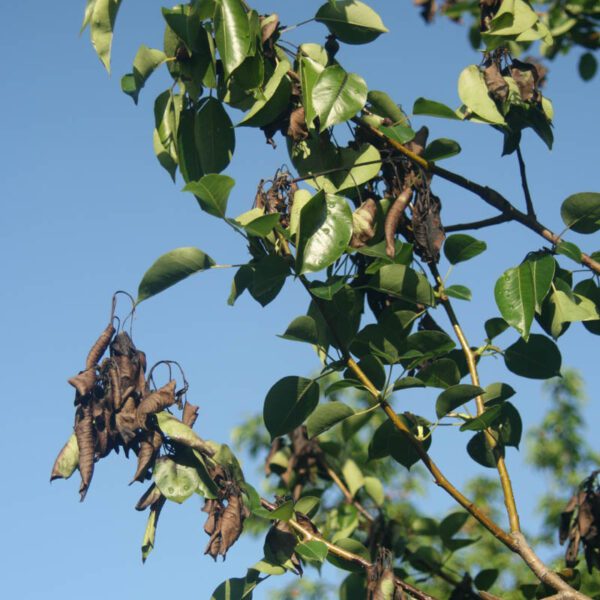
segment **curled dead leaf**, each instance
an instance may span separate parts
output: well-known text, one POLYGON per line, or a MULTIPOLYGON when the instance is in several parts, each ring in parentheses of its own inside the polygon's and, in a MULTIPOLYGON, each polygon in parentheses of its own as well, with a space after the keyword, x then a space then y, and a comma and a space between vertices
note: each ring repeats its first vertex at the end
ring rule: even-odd
POLYGON ((353 227, 351 240, 349 245, 353 248, 360 248, 366 245, 368 241, 374 237, 375 233, 375 219, 377 211, 377 204, 374 199, 369 198, 358 207, 352 214, 352 223, 353 227))
POLYGON ((101 334, 90 350, 86 359, 86 369, 91 369, 96 366, 108 347, 115 332, 115 327, 110 322, 101 334))
POLYGON ((411 200, 413 192, 412 187, 406 186, 403 190, 396 198, 390 207, 386 216, 384 227, 386 246, 386 252, 387 256, 393 259, 395 255, 395 236, 400 222, 403 217, 406 208, 411 200))

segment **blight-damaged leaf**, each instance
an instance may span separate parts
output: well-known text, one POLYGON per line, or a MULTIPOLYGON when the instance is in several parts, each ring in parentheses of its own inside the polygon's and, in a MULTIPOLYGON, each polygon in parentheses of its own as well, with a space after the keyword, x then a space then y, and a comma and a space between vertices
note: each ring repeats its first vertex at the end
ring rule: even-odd
POLYGON ((461 72, 458 83, 458 93, 461 100, 470 110, 483 119, 491 123, 503 125, 505 122, 504 118, 489 95, 483 74, 477 65, 470 65, 461 72))
POLYGON ((168 499, 181 504, 197 490, 201 480, 195 467, 175 462, 172 458, 167 457, 163 457, 156 460, 153 472, 153 478, 157 486, 163 495, 168 499))
POLYGON ((50 481, 59 478, 68 479, 77 468, 79 461, 79 450, 75 433, 73 433, 70 437, 65 445, 61 450, 55 461, 52 471, 50 481))

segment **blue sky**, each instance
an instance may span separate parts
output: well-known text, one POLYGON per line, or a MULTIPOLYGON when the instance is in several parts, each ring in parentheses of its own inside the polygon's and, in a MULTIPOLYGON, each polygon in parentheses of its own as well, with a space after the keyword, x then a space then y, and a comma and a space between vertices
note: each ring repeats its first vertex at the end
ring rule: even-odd
MULTIPOLYGON (((156 550, 142 567, 139 548, 147 517, 132 510, 144 487, 127 485, 136 466, 114 455, 99 464, 86 502, 79 504, 76 479, 48 484, 51 462, 70 433, 73 416, 72 391, 65 381, 82 367, 86 352, 107 320, 111 295, 116 288, 135 292, 142 274, 159 255, 179 246, 197 245, 221 264, 243 262, 245 249, 236 235, 199 209, 179 179, 175 186, 154 158, 151 141, 153 98, 169 85, 165 74, 156 74, 142 92, 138 108, 119 89, 119 78, 129 70, 139 44, 160 47, 163 26, 158 2, 125 0, 118 19, 113 50, 113 76, 106 76, 85 35, 77 37, 85 3, 10 3, 0 46, 4 57, 2 106, 4 147, 0 182, 4 224, 0 238, 5 284, 0 291, 5 341, 0 350, 5 389, 0 447, 3 456, 2 537, 3 590, 13 598, 101 599, 109 590, 116 598, 158 598, 167 594, 205 598, 225 577, 239 575, 262 555, 261 542, 243 541, 233 548, 224 565, 202 555, 206 543, 200 499, 168 506, 161 517, 156 550)), ((277 339, 292 319, 306 311, 307 300, 300 287, 290 282, 267 311, 245 296, 232 308, 225 304, 233 272, 225 269, 196 276, 140 306, 135 323, 135 341, 152 362, 169 357, 182 363, 191 385, 190 400, 201 406, 197 428, 201 436, 228 442, 230 428, 261 409, 266 390, 283 375, 307 375, 319 366, 309 347, 277 339)), ((343 47, 337 57, 346 69, 363 75, 371 89, 384 89, 408 111, 419 95, 457 106, 456 81, 461 69, 480 60, 467 42, 465 30, 447 21, 426 28, 410 3, 371 1, 391 31, 369 46, 343 47)), ((577 52, 552 63, 547 94, 554 101, 556 145, 550 153, 532 133, 526 133, 523 148, 539 220, 560 232, 559 204, 571 193, 597 190, 598 81, 586 84, 577 77, 577 52)), ((527 251, 541 248, 544 241, 522 228, 504 225, 489 233, 487 254, 454 269, 450 282, 470 285, 475 299, 470 304, 455 302, 469 338, 475 345, 483 341, 482 320, 496 315, 492 285, 504 270, 519 263, 527 251)), ((414 125, 428 124, 432 136, 458 139, 464 151, 444 166, 497 189, 523 207, 516 157, 500 158, 501 137, 488 127, 415 117, 414 125)), ((251 207, 257 182, 288 161, 283 143, 273 152, 257 130, 238 130, 236 156, 227 171, 236 181, 229 208, 232 217, 251 207)), ((563 363, 583 370, 591 401, 586 413, 590 424, 600 417, 594 391, 600 386, 595 338, 574 325, 563 338, 563 363)), ((488 359, 481 372, 483 384, 503 380, 519 390, 516 400, 527 428, 539 422, 545 409, 539 383, 513 378, 498 361, 488 359)), ((445 223, 475 219, 495 214, 466 192, 434 179, 434 190, 442 198, 445 223)), ((454 441, 455 431, 441 433, 433 442, 432 454, 457 484, 479 471, 454 441)), ((535 521, 533 487, 544 483, 524 467, 521 454, 510 448, 507 458, 523 515, 535 521)), ((252 3, 260 12, 280 11, 283 23, 292 24, 314 14, 321 2, 259 2, 252 3)), ((432 416, 432 392, 396 399, 395 408, 432 416)), ((292 41, 322 41, 325 29, 311 24, 290 34, 292 41)), ((428 505, 440 512, 452 506, 440 490, 432 489, 428 505)), ((573 235, 569 238, 590 252, 600 248, 597 238, 573 235)), ((504 347, 516 340, 515 332, 498 339, 504 347)), ((251 464, 247 472, 257 481, 251 464)), ((598 437, 591 443, 600 450, 598 437)))

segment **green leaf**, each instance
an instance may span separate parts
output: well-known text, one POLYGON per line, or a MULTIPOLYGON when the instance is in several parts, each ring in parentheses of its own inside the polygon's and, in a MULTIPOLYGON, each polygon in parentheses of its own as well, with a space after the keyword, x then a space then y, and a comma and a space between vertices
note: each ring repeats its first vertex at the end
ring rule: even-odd
POLYGON ((297 235, 296 273, 300 274, 319 271, 334 263, 344 252, 352 236, 352 213, 345 199, 339 196, 319 192, 307 203, 301 209, 299 229, 297 235))
POLYGON ((436 416, 440 419, 457 408, 476 397, 483 394, 485 390, 480 387, 469 384, 457 384, 443 391, 438 397, 436 403, 436 416))
POLYGON ((582 253, 579 247, 575 244, 570 242, 564 241, 560 241, 556 246, 557 253, 561 254, 568 257, 576 263, 581 264, 582 253))
POLYGON ((383 506, 385 499, 385 493, 382 482, 379 478, 371 476, 365 476, 364 479, 364 488, 366 492, 371 498, 377 506, 383 506))
MULTIPOLYGON (((256 218, 251 220, 243 225, 246 232, 250 235, 263 238, 266 237, 272 233, 274 228, 276 228, 280 221, 280 217, 279 213, 265 214, 264 213, 256 218)), ((237 220, 239 223, 239 217, 237 220)))
POLYGON ((338 0, 334 2, 328 2, 319 8, 315 16, 315 20, 324 24, 340 41, 350 44, 364 44, 375 40, 380 34, 388 31, 378 14, 365 4, 357 0, 338 0))
POLYGON ((487 247, 486 243, 476 239, 471 236, 464 234, 452 234, 446 238, 443 249, 444 254, 449 262, 454 265, 471 259, 485 251, 487 247))
POLYGON ((506 367, 512 372, 520 376, 535 379, 546 379, 559 375, 562 361, 560 351, 554 342, 542 335, 532 334, 527 342, 522 338, 505 350, 504 358, 506 367))
POLYGON ((214 260, 197 248, 191 247, 183 247, 171 251, 161 256, 145 273, 139 285, 137 303, 147 299, 159 293, 191 275, 212 268, 215 264, 214 260))
POLYGON ((253 281, 250 287, 250 292, 254 299, 258 301, 263 307, 269 304, 280 292, 285 282, 285 280, 290 274, 290 268, 287 259, 278 255, 267 255, 252 265, 254 272, 253 281))
POLYGON ((457 155, 461 152, 461 147, 456 141, 445 138, 441 138, 432 141, 428 144, 423 153, 423 158, 429 161, 437 161, 457 155))
POLYGON ((515 390, 510 385, 503 383, 493 383, 485 387, 485 392, 483 396, 483 400, 486 405, 491 406, 502 403, 509 398, 515 395, 515 390))
POLYGON ((503 409, 503 404, 495 405, 485 410, 482 414, 467 421, 460 427, 460 431, 481 431, 488 428, 496 422, 500 415, 503 409))
POLYGON ((371 112, 391 120, 394 125, 399 124, 409 126, 410 124, 408 118, 400 106, 399 106, 392 100, 388 94, 382 91, 374 90, 370 90, 368 93, 367 99, 371 107, 371 112))
POLYGON ((417 377, 424 382, 426 386, 441 388, 448 388, 459 383, 461 376, 455 361, 448 358, 441 358, 427 365, 417 373, 417 377))
MULTIPOLYGON (((255 578, 230 578, 220 584, 213 592, 209 600, 241 600, 252 597, 252 591, 260 581, 255 578)), ((249 573, 255 569, 251 569, 247 572, 249 573)))
POLYGON ((68 479, 78 467, 79 461, 79 449, 77 439, 74 432, 69 438, 56 459, 53 468, 50 481, 59 478, 68 479))
MULTIPOLYGON (((182 422, 173 415, 165 411, 161 411, 155 415, 159 430, 171 440, 202 452, 210 448, 207 443, 198 436, 189 426, 182 422)), ((218 493, 218 488, 214 490, 218 493)))
POLYGON ((325 184, 324 187, 325 191, 340 192, 347 190, 354 189, 373 179, 378 173, 381 167, 381 156, 379 150, 370 144, 362 144, 357 148, 348 147, 339 149, 339 166, 342 170, 338 173, 333 175, 324 177, 325 181, 330 181, 332 185, 330 190, 325 184))
POLYGON ((347 73, 341 66, 335 65, 323 70, 319 75, 312 90, 312 104, 316 115, 320 120, 320 131, 348 120, 364 107, 367 97, 367 86, 363 78, 353 73, 347 73))
POLYGON ((485 322, 484 326, 487 337, 490 341, 508 329, 509 327, 508 323, 503 319, 499 317, 496 317, 489 319, 485 322))
POLYGON ((200 162, 203 173, 218 173, 225 169, 231 161, 235 148, 235 136, 232 123, 221 102, 214 98, 209 97, 204 100, 197 114, 194 122, 196 143, 200 162))
POLYGON ((313 496, 303 496, 295 503, 294 510, 303 514, 309 517, 314 516, 318 510, 320 502, 320 498, 313 496))
POLYGON ((334 297, 336 293, 342 289, 346 282, 346 278, 342 276, 335 276, 330 278, 329 278, 327 282, 314 281, 310 283, 310 292, 312 296, 328 301, 329 301, 334 297))
POLYGON ((179 463, 168 457, 161 457, 156 460, 153 472, 153 478, 157 486, 163 495, 168 499, 181 504, 197 490, 201 480, 196 468, 190 465, 179 463))
MULTIPOLYGON (((344 538, 336 541, 335 543, 338 547, 360 556, 367 561, 371 561, 369 551, 359 542, 350 538, 344 538)), ((363 567, 355 562, 344 559, 330 552, 327 556, 327 561, 334 565, 336 567, 348 571, 362 571, 363 567)))
POLYGON ((404 144, 414 139, 415 135, 415 131, 408 125, 398 124, 399 125, 387 126, 382 126, 378 128, 386 137, 400 144, 404 144))
MULTIPOLYGON (((600 314, 600 290, 593 278, 580 281, 575 287, 574 290, 576 297, 589 301, 593 306, 598 314, 600 314)), ((597 319, 586 321, 583 322, 584 327, 593 334, 598 335, 600 334, 600 321, 597 319)))
POLYGON ((250 45, 250 31, 249 22, 241 0, 218 0, 214 20, 216 45, 222 61, 226 77, 230 75, 246 58, 250 45))
POLYGON ((187 108, 189 109, 182 110, 179 116, 179 122, 177 132, 177 147, 178 161, 181 174, 186 183, 198 180, 204 175, 200 160, 195 132, 196 110, 187 108))
POLYGON ((444 288, 444 292, 447 296, 452 297, 458 299, 469 301, 472 299, 472 294, 469 288, 465 286, 459 285, 453 285, 444 288))
POLYGON ((561 206, 561 216, 563 221, 567 227, 578 233, 585 234, 590 234, 600 230, 600 193, 587 192, 571 195, 565 200, 561 206))
POLYGON ((595 75, 598 68, 598 64, 596 59, 594 55, 590 52, 586 52, 580 56, 578 66, 579 74, 584 81, 588 81, 592 79, 595 75))
POLYGON ((462 511, 455 512, 448 515, 439 523, 439 531, 440 537, 444 540, 450 540, 464 525, 469 517, 469 513, 462 511))
POLYGON ((393 386, 393 391, 396 391, 406 389, 411 389, 417 387, 423 387, 426 385, 422 380, 415 377, 406 376, 404 377, 399 377, 395 382, 393 386))
POLYGON ((458 93, 461 100, 469 109, 483 119, 491 123, 501 125, 505 124, 504 118, 497 108, 495 103, 490 96, 487 86, 484 80, 483 74, 477 65, 470 65, 461 72, 458 82, 458 93))
POLYGON ((174 183, 177 166, 177 163, 173 156, 161 142, 159 132, 155 129, 153 133, 153 148, 156 156, 160 164, 170 175, 174 183))
POLYGON ((307 316, 300 316, 293 320, 288 327, 283 335, 279 336, 286 340, 304 342, 317 345, 318 341, 317 327, 314 318, 307 316))
MULTIPOLYGON (((479 432, 467 443, 467 451, 469 455, 474 461, 483 466, 489 468, 496 468, 496 460, 493 452, 489 446, 483 432, 479 432)), ((503 447, 499 446, 502 456, 504 453, 503 447)))
POLYGON ((342 466, 342 475, 353 498, 359 489, 364 485, 364 477, 358 465, 351 459, 347 459, 342 466))
POLYGON ((303 423, 308 416, 315 410, 319 400, 319 385, 315 381, 295 376, 288 376, 281 379, 271 387, 265 399, 263 414, 265 425, 270 434, 272 439, 284 435, 303 423))
POLYGON ((293 517, 294 511, 294 504, 293 500, 288 500, 269 513, 269 518, 272 520, 276 520, 289 521, 293 517))
POLYGON ((307 429, 307 434, 309 438, 313 438, 328 430, 345 419, 355 414, 355 411, 347 405, 337 401, 333 401, 324 404, 320 404, 309 417, 306 423, 307 429))
POLYGON ((152 73, 166 60, 166 56, 164 52, 142 45, 139 49, 135 57, 133 64, 133 73, 124 75, 121 81, 122 90, 133 98, 137 105, 139 93, 152 73))
POLYGON ((183 191, 188 191, 193 193, 196 197, 201 208, 208 213, 219 218, 225 218, 229 195, 235 183, 233 179, 225 175, 213 174, 209 174, 204 176, 197 181, 190 182, 184 187, 183 191))
MULTIPOLYGON (((122 0, 95 0, 93 7, 86 7, 86 19, 88 19, 87 9, 91 8, 91 15, 89 19, 90 27, 90 32, 92 44, 98 56, 108 72, 110 73, 111 50, 113 35, 113 31, 117 14, 122 0)), ((84 27, 86 22, 84 19, 84 27)))
POLYGON ((302 96, 303 105, 305 109, 305 120, 308 128, 312 130, 314 126, 313 122, 316 115, 312 99, 312 91, 317 80, 320 74, 324 69, 324 65, 308 57, 302 56, 299 62, 302 96))
POLYGON ((416 354, 420 357, 434 358, 434 357, 446 354, 455 347, 455 343, 446 333, 439 331, 432 331, 424 330, 411 334, 406 341, 406 348, 409 353, 416 354))
POLYGON ((474 577, 474 584, 478 590, 486 591, 490 589, 497 579, 499 575, 499 569, 483 569, 474 577))
POLYGON ((515 406, 509 402, 505 402, 501 407, 501 413, 499 419, 494 428, 498 430, 500 442, 505 446, 512 446, 518 448, 521 440, 523 428, 522 421, 519 413, 515 406))
POLYGON ((161 510, 164 504, 164 498, 161 498, 156 504, 151 507, 142 543, 142 562, 144 563, 154 548, 155 542, 156 529, 161 510))
POLYGON ((453 109, 439 102, 438 102, 421 97, 415 101, 413 108, 413 114, 418 115, 424 115, 455 120, 462 120, 457 115, 453 109))
POLYGON ((328 550, 327 546, 325 543, 318 540, 313 540, 296 545, 295 552, 305 559, 311 561, 323 562, 327 556, 328 550))
POLYGON ((368 286, 393 296, 416 304, 424 304, 428 306, 435 306, 435 298, 433 290, 427 280, 423 275, 404 265, 396 264, 382 266, 368 283, 368 286))

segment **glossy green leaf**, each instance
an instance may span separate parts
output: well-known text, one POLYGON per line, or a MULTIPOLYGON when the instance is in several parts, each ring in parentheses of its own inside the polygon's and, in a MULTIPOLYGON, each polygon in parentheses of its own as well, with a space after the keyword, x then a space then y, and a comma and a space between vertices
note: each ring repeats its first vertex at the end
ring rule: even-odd
POLYGON ((585 234, 590 234, 600 230, 600 193, 587 192, 571 195, 565 200, 561 206, 561 216, 563 221, 567 227, 578 233, 585 234))
POLYGON ((351 189, 354 189, 373 179, 378 173, 381 167, 381 156, 379 150, 370 144, 363 144, 356 148, 348 147, 339 149, 339 167, 344 169, 336 174, 324 177, 325 180, 331 182, 331 191, 326 184, 322 187, 327 191, 340 192, 351 189))
POLYGON ((443 250, 445 256, 450 263, 454 265, 471 259, 485 251, 487 247, 486 243, 466 234, 452 234, 445 239, 443 250))
MULTIPOLYGON (((108 72, 110 73, 111 50, 113 35, 113 31, 117 14, 122 0, 95 0, 93 7, 87 7, 91 9, 91 15, 86 14, 86 20, 89 16, 90 32, 92 44, 98 56, 108 72)), ((86 23, 84 19, 84 28, 86 23)))
MULTIPOLYGON (((489 468, 496 468, 496 460, 493 452, 489 446, 483 432, 479 432, 467 443, 467 451, 469 455, 474 461, 483 466, 489 468)), ((500 451, 504 454, 502 447, 500 447, 500 451)))
POLYGON ((295 376, 288 376, 281 379, 272 386, 265 399, 263 414, 265 425, 270 434, 272 439, 284 435, 303 423, 308 416, 315 410, 319 400, 319 386, 315 381, 295 376))
POLYGON ((288 327, 283 335, 281 335, 282 338, 294 341, 305 342, 311 344, 318 344, 318 339, 317 328, 314 318, 307 316, 300 316, 293 320, 288 327))
MULTIPOLYGON (((336 541, 335 543, 338 547, 360 556, 365 560, 370 561, 370 552, 359 542, 350 538, 344 538, 336 541)), ((348 571, 362 571, 363 567, 355 562, 349 561, 331 553, 327 554, 327 561, 334 565, 336 567, 348 571)))
POLYGON ((138 303, 159 293, 193 274, 209 269, 215 265, 214 260, 197 248, 189 247, 183 247, 171 251, 163 255, 146 271, 138 288, 138 297, 136 301, 138 303))
POLYGON ((418 387, 425 387, 424 381, 415 377, 408 376, 404 376, 397 379, 393 386, 393 391, 397 391, 406 389, 410 389, 418 387))
POLYGON ((338 0, 334 2, 328 2, 319 8, 315 16, 315 20, 324 24, 340 41, 350 44, 364 44, 375 40, 379 35, 388 31, 378 14, 365 4, 357 0, 338 0))
POLYGON ((415 131, 408 125, 400 124, 390 126, 382 126, 378 128, 387 138, 400 144, 404 144, 414 139, 415 135, 415 131))
POLYGON ((269 517, 270 519, 275 520, 289 521, 292 517, 294 513, 294 504, 293 500, 288 500, 280 505, 273 511, 270 512, 269 517))
POLYGON ((455 347, 455 342, 445 333, 441 331, 434 331, 424 330, 411 334, 406 341, 406 348, 408 352, 421 356, 432 358, 446 354, 455 347))
POLYGON ((571 242, 564 241, 560 241, 556 246, 556 253, 566 256, 575 262, 579 264, 581 263, 582 253, 580 248, 575 244, 571 242))
POLYGON ((275 299, 285 284, 285 280, 290 274, 290 267, 287 259, 278 255, 272 254, 264 257, 251 265, 253 270, 253 278, 249 290, 253 298, 263 306, 265 306, 275 299))
POLYGON ((560 351, 554 342, 545 336, 532 334, 527 342, 522 338, 506 349, 504 356, 505 364, 510 371, 521 376, 534 379, 546 379, 559 375, 562 361, 560 351))
POLYGON ((320 131, 348 120, 364 107, 367 97, 367 87, 363 78, 355 74, 348 73, 337 64, 326 68, 320 73, 312 89, 312 104, 316 115, 320 120, 320 131))
POLYGON ((523 428, 522 420, 518 411, 512 403, 506 402, 500 406, 501 412, 498 421, 493 428, 497 429, 500 441, 504 446, 512 446, 518 448, 521 440, 523 428))
POLYGON ((590 52, 586 52, 582 54, 579 60, 578 65, 579 74, 584 81, 588 81, 592 79, 595 75, 598 68, 598 64, 597 60, 594 55, 590 52))
MULTIPOLYGON (((250 235, 257 237, 266 237, 272 233, 274 228, 280 223, 280 217, 279 213, 265 214, 264 213, 242 225, 246 232, 250 235)), ((239 223, 239 217, 237 220, 239 223)))
POLYGON ((480 387, 469 384, 458 384, 443 391, 438 397, 436 403, 436 414, 439 419, 476 397, 483 394, 484 390, 480 387))
POLYGON ((241 0, 219 0, 216 6, 216 11, 214 16, 215 36, 217 48, 222 61, 226 76, 230 75, 246 58, 250 45, 250 31, 249 22, 241 0))
MULTIPOLYGON (((245 598, 251 599, 252 595, 252 591, 260 581, 256 578, 242 578, 230 578, 221 583, 212 593, 210 600, 242 600, 245 598)), ((255 569, 250 569, 249 572, 253 571, 255 569)))
POLYGON ((482 414, 467 421, 460 427, 460 431, 481 431, 490 427, 497 421, 501 414, 504 406, 500 404, 492 406, 485 410, 482 414))
POLYGON ((197 114, 194 122, 196 143, 200 162, 203 174, 218 173, 225 169, 231 161, 235 148, 235 136, 232 123, 221 102, 214 98, 209 97, 204 100, 197 114))
POLYGON ((460 145, 455 140, 444 138, 434 140, 427 145, 423 153, 423 158, 430 161, 437 161, 452 157, 460 153, 461 149, 460 145))
POLYGON ((306 422, 307 430, 307 434, 309 438, 313 438, 328 430, 337 424, 349 417, 354 415, 355 411, 349 406, 341 402, 334 401, 318 405, 306 422))
POLYGON ((425 385, 438 388, 448 388, 459 383, 461 376, 458 368, 455 362, 448 358, 441 358, 427 365, 417 373, 417 377, 425 383, 425 385))
POLYGON ((319 192, 308 202, 304 205, 301 211, 299 229, 297 235, 296 271, 300 274, 319 271, 334 263, 344 252, 350 240, 352 233, 352 213, 346 200, 339 196, 319 192))
POLYGON ((185 186, 183 191, 188 191, 193 193, 196 197, 201 208, 205 211, 212 215, 220 218, 224 218, 226 213, 228 199, 235 182, 232 178, 224 175, 214 174, 210 174, 204 176, 197 181, 190 182, 185 186))
POLYGON ((342 466, 342 475, 350 493, 354 497, 359 489, 364 485, 364 477, 360 468, 353 459, 347 459, 342 466))
POLYGON ((482 399, 487 406, 492 406, 503 402, 516 394, 515 390, 510 385, 503 383, 493 383, 485 387, 485 392, 482 399))
POLYGON ((497 108, 495 103, 490 96, 487 86, 484 80, 483 74, 477 65, 470 65, 461 72, 458 82, 458 93, 461 100, 470 110, 483 119, 491 123, 501 125, 505 124, 504 118, 497 108))
MULTIPOLYGON (((374 385, 377 389, 381 389, 384 387, 386 379, 386 373, 380 360, 375 356, 371 354, 367 354, 359 360, 358 366, 374 385)), ((357 379, 352 369, 348 368, 344 373, 345 378, 350 379, 357 379)))
POLYGON ((121 81, 122 90, 133 98, 136 105, 138 101, 139 93, 152 73, 166 60, 166 56, 164 52, 142 45, 139 49, 135 57, 133 64, 133 72, 129 74, 124 75, 121 81))
POLYGON ((188 108, 180 112, 177 133, 177 148, 179 169, 183 178, 186 183, 193 181, 199 180, 204 174, 200 160, 195 132, 196 113, 195 109, 188 108))
POLYGON ((442 103, 420 97, 415 102, 413 108, 413 114, 418 115, 424 115, 455 120, 462 120, 457 115, 454 110, 442 103))
POLYGON ((346 282, 346 278, 342 276, 336 276, 329 278, 327 282, 314 281, 310 283, 310 292, 312 296, 328 301, 332 299, 338 291, 340 291, 346 282))
POLYGON ((308 128, 311 129, 314 127, 313 121, 316 116, 315 110, 313 106, 312 91, 320 73, 324 70, 325 66, 312 58, 302 56, 299 62, 302 94, 303 105, 305 110, 305 120, 308 128))
POLYGON ((153 471, 153 478, 157 486, 163 495, 168 499, 178 503, 182 503, 196 491, 201 481, 198 473, 195 467, 187 464, 181 464, 168 457, 161 457, 156 460, 153 471))
POLYGON ((296 545, 295 552, 303 558, 310 561, 323 562, 327 556, 328 548, 326 544, 318 540, 313 540, 296 545))
MULTIPOLYGON (((600 313, 600 291, 594 279, 590 278, 578 282, 573 291, 574 291, 577 297, 587 299, 595 306, 596 312, 600 313)), ((600 320, 592 319, 594 320, 584 321, 583 325, 587 330, 596 335, 600 335, 600 320)))
POLYGON ((433 290, 426 278, 421 274, 410 268, 404 265, 396 264, 384 265, 368 282, 369 287, 371 287, 395 297, 414 303, 423 304, 429 306, 435 306, 435 298, 433 290))
POLYGON ((73 433, 69 438, 56 459, 53 468, 50 481, 59 478, 68 479, 74 472, 77 468, 79 463, 79 449, 76 435, 73 433))
POLYGON ((155 415, 159 430, 171 440, 202 452, 210 448, 207 443, 198 436, 189 426, 182 422, 173 415, 165 411, 161 411, 155 415))
POLYGON ((457 299, 468 301, 472 300, 472 294, 470 289, 465 286, 459 285, 453 285, 444 288, 444 293, 448 296, 457 299))

